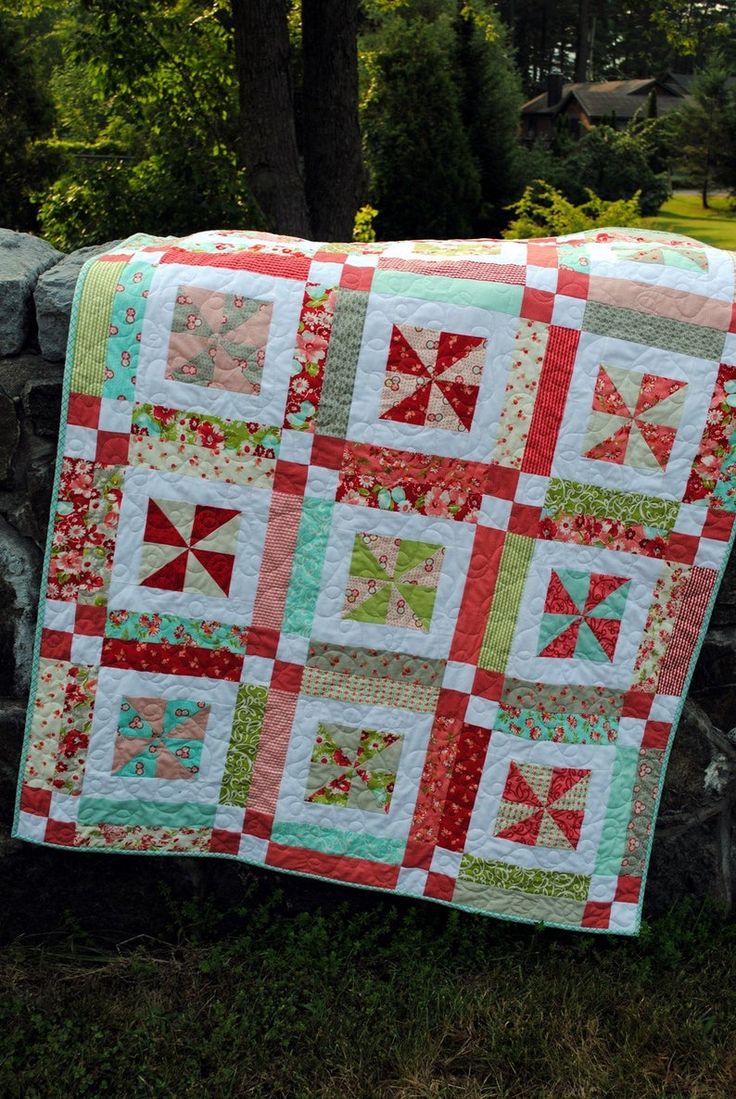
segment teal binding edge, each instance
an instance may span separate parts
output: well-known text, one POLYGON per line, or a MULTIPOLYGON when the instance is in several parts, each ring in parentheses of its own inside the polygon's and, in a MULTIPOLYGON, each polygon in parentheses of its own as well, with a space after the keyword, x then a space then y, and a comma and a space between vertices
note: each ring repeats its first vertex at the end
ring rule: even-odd
MULTIPOLYGON (((428 901, 450 909, 531 926, 591 934, 635 937, 640 931, 643 905, 657 822, 669 761, 693 674, 706 636, 712 613, 736 539, 736 522, 727 545, 728 549, 715 582, 688 670, 667 745, 653 818, 654 826, 647 847, 634 925, 631 930, 586 927, 576 924, 537 920, 516 915, 496 912, 427 896, 418 897, 392 888, 345 881, 335 878, 274 866, 238 855, 216 852, 191 852, 154 850, 144 851, 77 847, 71 850, 95 855, 154 856, 162 857, 224 859, 266 870, 351 888, 383 893, 389 896, 428 901)), ((37 692, 42 624, 42 612, 45 596, 64 448, 66 439, 67 417, 79 306, 83 286, 91 266, 100 260, 97 256, 87 261, 81 271, 76 285, 71 314, 63 384, 56 466, 39 594, 38 611, 25 728, 19 771, 11 836, 33 845, 57 849, 60 845, 19 835, 18 830, 23 770, 28 749, 32 719, 30 704, 37 692)), ((116 246, 122 252, 136 242, 141 243, 142 234, 136 234, 116 246)), ((155 238, 145 236, 146 243, 159 243, 173 238, 155 238)), ((736 440, 735 434, 731 440, 732 446, 736 440)))

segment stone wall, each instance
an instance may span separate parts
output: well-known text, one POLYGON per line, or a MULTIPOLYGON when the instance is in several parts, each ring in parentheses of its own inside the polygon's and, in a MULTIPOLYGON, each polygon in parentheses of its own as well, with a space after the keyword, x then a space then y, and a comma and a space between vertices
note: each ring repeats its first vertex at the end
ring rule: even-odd
MULTIPOLYGON (((108 245, 63 256, 42 240, 0 229, 0 709, 0 892, 4 899, 0 930, 8 934, 53 928, 64 912, 72 912, 79 923, 114 920, 116 926, 139 934, 160 897, 161 883, 182 895, 203 888, 236 904, 246 880, 268 889, 275 875, 219 860, 155 859, 117 859, 107 855, 74 855, 9 840, 31 662, 37 600, 53 478, 60 409, 64 357, 74 285, 83 261, 108 245)), ((736 796, 736 554, 718 597, 712 623, 695 673, 670 764, 656 835, 645 912, 655 915, 682 897, 712 897, 729 907, 736 864, 736 844, 731 844, 736 796)), ((278 885, 294 904, 346 901, 346 893, 338 887, 279 876, 278 885)), ((355 891, 350 904, 372 905, 364 893, 355 891)))

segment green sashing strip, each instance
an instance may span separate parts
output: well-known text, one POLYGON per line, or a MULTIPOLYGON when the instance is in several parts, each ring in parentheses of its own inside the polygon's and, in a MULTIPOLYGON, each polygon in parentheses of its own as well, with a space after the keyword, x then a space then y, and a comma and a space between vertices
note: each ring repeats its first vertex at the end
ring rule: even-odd
POLYGON ((619 875, 627 839, 627 826, 631 811, 631 803, 640 754, 637 748, 625 748, 619 747, 615 756, 608 803, 599 844, 595 872, 600 875, 619 875))
POLYGON ((582 901, 587 899, 591 876, 569 872, 545 870, 537 868, 529 869, 499 861, 488 860, 466 853, 462 857, 458 875, 459 879, 532 895, 538 895, 582 901))
POLYGON ((337 294, 331 335, 325 363, 323 382, 319 405, 316 415, 316 429, 320 434, 339 437, 346 436, 356 372, 369 296, 367 292, 340 289, 337 294))
POLYGON ((490 671, 505 672, 512 643, 524 585, 535 546, 535 539, 507 533, 503 550, 493 598, 486 626, 477 666, 490 671))
POLYGON ((599 711, 604 716, 612 715, 616 722, 623 703, 623 691, 596 685, 588 685, 578 684, 567 687, 556 684, 547 684, 512 678, 506 678, 500 701, 507 706, 523 708, 535 706, 546 710, 574 713, 599 711), (561 692, 566 696, 566 707, 558 707, 561 692))
POLYGON ((97 397, 102 396, 108 345, 110 320, 117 285, 126 266, 126 261, 115 262, 96 261, 87 269, 80 296, 71 375, 71 391, 97 397))
POLYGON ((548 487, 543 509, 554 516, 562 514, 571 515, 587 515, 603 519, 609 519, 628 524, 636 524, 671 532, 676 522, 680 505, 678 501, 661 499, 643 494, 610 489, 588 484, 551 477, 548 487))
POLYGON ((425 276, 410 272, 383 269, 379 266, 373 277, 372 288, 373 292, 431 301, 447 302, 461 306, 469 306, 515 316, 519 316, 524 289, 519 285, 432 275, 425 276))
POLYGON ((282 627, 282 633, 309 637, 320 589, 321 577, 334 507, 334 502, 309 497, 304 499, 298 535, 293 559, 294 563, 287 594, 282 627))
POLYGON ((203 828, 213 827, 216 809, 215 804, 209 805, 192 803, 176 804, 149 801, 123 800, 89 797, 81 795, 77 822, 84 825, 107 824, 134 827, 203 828))
POLYGON ((585 307, 583 326, 585 331, 674 352, 720 362, 725 342, 725 332, 712 328, 588 300, 585 307))
POLYGON ((311 641, 306 667, 372 678, 389 678, 399 683, 415 683, 437 687, 441 686, 446 666, 446 660, 386 650, 373 649, 360 646, 341 645, 329 642, 311 641))
POLYGON ((268 696, 268 688, 242 683, 238 690, 231 732, 219 798, 219 804, 241 807, 245 807, 253 775, 255 760, 261 736, 268 696))

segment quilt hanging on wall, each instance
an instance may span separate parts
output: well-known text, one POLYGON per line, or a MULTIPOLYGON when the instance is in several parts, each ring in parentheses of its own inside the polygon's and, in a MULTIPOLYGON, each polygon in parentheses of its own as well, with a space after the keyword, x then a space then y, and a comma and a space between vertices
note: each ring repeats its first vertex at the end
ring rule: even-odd
POLYGON ((560 927, 636 934, 653 828, 672 736, 731 543, 736 502, 736 324, 733 256, 688 239, 641 231, 608 230, 549 240, 328 245, 247 232, 206 232, 180 240, 136 236, 84 268, 77 285, 67 363, 60 445, 14 835, 33 842, 85 851, 214 856, 424 898, 467 910, 560 927))

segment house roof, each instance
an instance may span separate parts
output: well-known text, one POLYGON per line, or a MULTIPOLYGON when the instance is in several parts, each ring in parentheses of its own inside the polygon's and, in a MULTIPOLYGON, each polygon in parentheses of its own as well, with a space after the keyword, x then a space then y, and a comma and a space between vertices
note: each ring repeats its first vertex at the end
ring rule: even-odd
POLYGON ((642 107, 645 96, 654 88, 658 88, 658 110, 667 112, 680 105, 686 96, 685 89, 678 85, 666 84, 653 78, 577 83, 570 83, 563 85, 560 101, 552 107, 548 107, 546 90, 523 105, 522 115, 553 115, 562 111, 571 98, 576 100, 589 118, 600 118, 615 114, 620 118, 630 118, 642 107))
POLYGON ((679 73, 672 71, 668 71, 662 78, 662 82, 667 85, 674 85, 685 90, 687 92, 691 91, 692 84, 695 78, 695 74, 691 73, 679 73))

